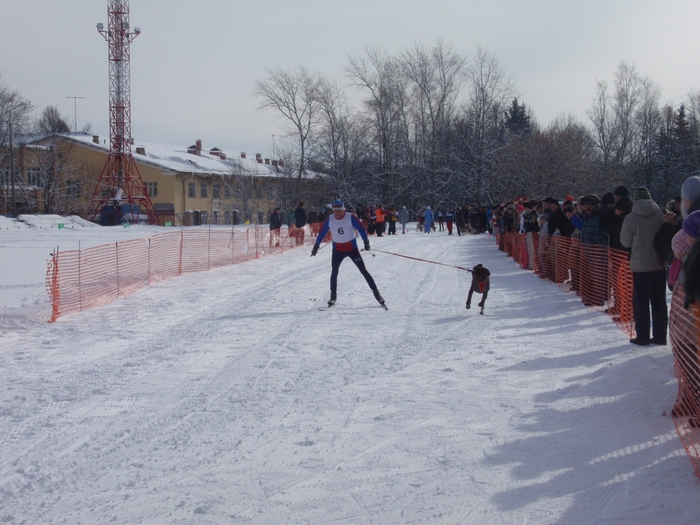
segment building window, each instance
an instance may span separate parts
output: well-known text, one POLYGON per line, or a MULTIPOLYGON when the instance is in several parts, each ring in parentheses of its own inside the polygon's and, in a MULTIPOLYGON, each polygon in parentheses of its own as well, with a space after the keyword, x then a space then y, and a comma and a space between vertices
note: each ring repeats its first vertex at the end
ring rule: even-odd
POLYGON ((201 183, 200 196, 202 198, 208 198, 208 184, 207 182, 203 182, 201 183))
POLYGON ((220 184, 216 183, 213 185, 212 192, 213 190, 213 198, 216 199, 220 199, 220 184))
POLYGON ((257 199, 261 199, 262 197, 262 188, 258 186, 255 191, 256 193, 256 197, 257 199))
POLYGON ((158 191, 157 182, 146 182, 146 186, 147 194, 151 197, 157 197, 158 195, 158 191))
POLYGON ((196 196, 196 187, 194 182, 190 182, 189 184, 188 182, 188 197, 193 198, 197 197, 196 196))
POLYGON ((224 184, 224 198, 227 199, 231 199, 232 197, 232 189, 230 185, 228 184, 224 184))
POLYGON ((66 181, 66 195, 70 198, 79 198, 81 191, 81 182, 70 179, 66 181))
POLYGON ((35 167, 27 168, 27 184, 30 186, 36 186, 36 187, 40 186, 41 178, 41 170, 35 167))

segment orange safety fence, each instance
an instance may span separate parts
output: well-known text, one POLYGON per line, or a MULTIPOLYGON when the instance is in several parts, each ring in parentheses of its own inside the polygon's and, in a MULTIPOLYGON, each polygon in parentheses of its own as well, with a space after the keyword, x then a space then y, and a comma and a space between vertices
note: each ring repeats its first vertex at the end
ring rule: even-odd
POLYGON ((499 248, 517 261, 521 268, 533 270, 536 275, 558 285, 563 291, 578 294, 585 305, 604 312, 628 335, 634 336, 634 324, 632 308, 632 274, 629 268, 627 252, 611 249, 605 245, 582 244, 579 240, 557 235, 547 235, 529 232, 524 234, 516 233, 497 234, 496 238, 499 248))
POLYGON ((190 272, 198 272, 248 261, 313 243, 316 238, 308 234, 309 228, 283 228, 271 231, 267 227, 255 226, 245 230, 201 229, 184 229, 142 238, 93 247, 84 250, 58 251, 49 258, 46 279, 46 286, 52 309, 50 322, 56 321, 60 316, 109 303, 120 297, 134 293, 144 287, 190 272))
POLYGON ((669 317, 669 335, 675 363, 675 374, 679 383, 679 389, 677 398, 671 414, 679 436, 687 452, 697 476, 700 477, 700 362, 699 357, 700 309, 697 304, 693 305, 686 304, 683 284, 676 281, 671 302, 671 309, 669 317))
MULTIPOLYGON (((633 280, 629 265, 627 252, 611 249, 606 246, 582 244, 579 240, 553 235, 507 233, 495 235, 498 247, 516 260, 522 268, 532 270, 539 276, 556 284, 564 291, 578 294, 585 305, 605 312, 626 334, 634 335, 633 299, 633 280)), ((696 474, 700 479, 700 306, 686 304, 683 284, 678 280, 674 286, 669 317, 669 333, 679 387, 678 396, 671 414, 679 436, 686 450, 696 474)))

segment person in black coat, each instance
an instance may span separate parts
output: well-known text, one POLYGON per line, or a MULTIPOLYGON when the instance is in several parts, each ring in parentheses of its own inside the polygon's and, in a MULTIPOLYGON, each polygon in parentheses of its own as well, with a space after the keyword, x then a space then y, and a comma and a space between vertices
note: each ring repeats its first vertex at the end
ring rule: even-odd
POLYGON ((557 229, 561 232, 564 223, 566 219, 565 215, 559 204, 558 200, 553 198, 548 198, 549 204, 549 213, 548 230, 546 233, 549 235, 553 235, 557 229))
POLYGON ((304 209, 304 202, 300 201, 297 207, 294 211, 295 225, 295 236, 297 245, 303 245, 304 241, 304 228, 307 223, 307 217, 306 213, 304 209))
POLYGON ((280 207, 278 207, 270 214, 270 247, 280 247, 280 233, 283 220, 280 207))
POLYGON ((308 216, 308 223, 310 227, 312 236, 317 235, 319 228, 319 215, 315 208, 311 206, 308 216))

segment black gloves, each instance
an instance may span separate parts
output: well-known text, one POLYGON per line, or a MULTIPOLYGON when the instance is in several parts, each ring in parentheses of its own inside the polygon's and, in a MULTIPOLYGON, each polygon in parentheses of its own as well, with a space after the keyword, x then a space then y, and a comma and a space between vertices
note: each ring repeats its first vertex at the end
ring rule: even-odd
POLYGON ((369 240, 365 240, 364 243, 364 250, 366 251, 370 251, 370 245, 369 240))
POLYGON ((314 245, 312 249, 311 256, 315 256, 317 253, 319 249, 318 245, 314 245))

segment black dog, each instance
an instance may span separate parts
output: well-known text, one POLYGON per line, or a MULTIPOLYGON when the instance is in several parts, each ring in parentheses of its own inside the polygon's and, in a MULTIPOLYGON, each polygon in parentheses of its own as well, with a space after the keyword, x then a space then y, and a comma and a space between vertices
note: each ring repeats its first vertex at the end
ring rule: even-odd
POLYGON ((481 302, 477 305, 482 308, 479 313, 482 315, 484 314, 484 307, 490 287, 490 271, 481 264, 477 264, 472 270, 472 281, 465 308, 470 309, 472 296, 475 291, 483 295, 481 302))

